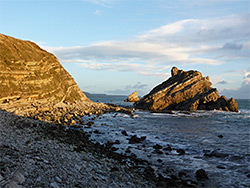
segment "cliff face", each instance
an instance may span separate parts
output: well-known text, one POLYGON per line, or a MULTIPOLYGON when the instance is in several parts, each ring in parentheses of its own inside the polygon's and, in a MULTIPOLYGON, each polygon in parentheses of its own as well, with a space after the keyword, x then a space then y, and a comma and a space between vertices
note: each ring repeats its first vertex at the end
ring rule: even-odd
POLYGON ((76 101, 90 101, 79 88, 72 77, 70 75, 62 66, 54 55, 42 49, 34 43, 29 41, 24 41, 0 34, 0 103, 7 103, 10 101, 14 101, 22 99, 44 99, 48 98, 52 101, 57 102, 68 102, 72 103, 76 101))
POLYGON ((148 94, 143 97, 140 101, 135 104, 135 108, 154 111, 175 110, 186 110, 190 111, 203 110, 211 110, 215 109, 220 110, 238 112, 238 107, 236 102, 233 98, 228 101, 225 96, 220 97, 217 89, 213 88, 211 82, 209 81, 209 77, 203 77, 201 73, 197 71, 187 71, 179 70, 174 66, 171 71, 172 76, 168 80, 157 86, 148 94))

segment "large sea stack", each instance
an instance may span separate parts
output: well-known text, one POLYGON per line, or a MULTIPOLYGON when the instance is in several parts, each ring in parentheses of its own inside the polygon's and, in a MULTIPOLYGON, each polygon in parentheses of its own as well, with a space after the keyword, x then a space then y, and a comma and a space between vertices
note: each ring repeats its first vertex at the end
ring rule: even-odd
POLYGON ((181 110, 187 111, 206 110, 219 110, 237 112, 238 108, 236 101, 232 98, 228 100, 225 96, 220 96, 216 88, 212 88, 212 84, 209 80, 209 77, 203 77, 201 73, 197 71, 187 71, 179 70, 174 66, 171 71, 171 76, 170 78, 154 88, 153 88, 151 92, 143 97, 140 101, 135 104, 135 108, 152 111, 158 111, 181 110))

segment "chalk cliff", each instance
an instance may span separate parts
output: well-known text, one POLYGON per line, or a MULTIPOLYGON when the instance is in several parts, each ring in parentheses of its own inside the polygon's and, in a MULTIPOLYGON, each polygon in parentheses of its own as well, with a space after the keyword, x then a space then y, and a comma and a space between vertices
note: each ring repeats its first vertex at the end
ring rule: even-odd
POLYGON ((203 77, 201 73, 197 71, 187 71, 179 70, 174 66, 171 71, 172 76, 161 84, 153 88, 151 92, 143 97, 139 102, 135 103, 135 108, 153 111, 183 110, 191 111, 202 110, 211 110, 215 109, 220 110, 238 112, 238 107, 236 102, 232 97, 229 101, 224 95, 220 97, 218 92, 216 88, 212 88, 212 84, 209 80, 209 77, 203 77))

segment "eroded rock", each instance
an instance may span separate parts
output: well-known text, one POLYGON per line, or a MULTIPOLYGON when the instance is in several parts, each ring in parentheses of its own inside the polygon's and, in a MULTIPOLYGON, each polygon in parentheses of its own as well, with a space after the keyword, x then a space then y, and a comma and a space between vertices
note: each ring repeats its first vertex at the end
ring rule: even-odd
POLYGON ((218 92, 216 88, 212 88, 212 84, 209 80, 209 77, 203 77, 201 73, 197 71, 187 71, 179 70, 174 66, 171 71, 171 77, 167 80, 162 83, 151 90, 149 94, 146 95, 139 101, 135 103, 135 108, 140 109, 152 111, 167 112, 171 110, 182 110, 186 111, 207 110, 218 110, 238 112, 238 107, 236 101, 232 98, 228 100, 224 95, 220 97, 218 92))
POLYGON ((136 90, 134 93, 130 94, 126 100, 124 101, 127 102, 138 102, 139 100, 138 93, 136 90))

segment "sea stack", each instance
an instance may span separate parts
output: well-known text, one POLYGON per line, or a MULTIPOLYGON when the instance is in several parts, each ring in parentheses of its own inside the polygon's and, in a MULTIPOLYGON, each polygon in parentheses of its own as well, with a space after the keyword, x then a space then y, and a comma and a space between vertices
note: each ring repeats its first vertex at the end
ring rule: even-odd
POLYGON ((187 71, 180 70, 176 67, 173 67, 171 71, 171 77, 167 80, 162 83, 151 90, 149 94, 146 95, 135 104, 135 108, 152 111, 158 111, 181 110, 187 111, 206 110, 220 110, 227 111, 238 112, 238 106, 234 98, 228 99, 224 96, 220 96, 216 88, 212 88, 212 84, 209 80, 209 76, 203 78, 202 73, 193 70, 187 71))
POLYGON ((138 92, 136 91, 134 92, 128 96, 128 98, 123 102, 138 102, 139 101, 138 92))

